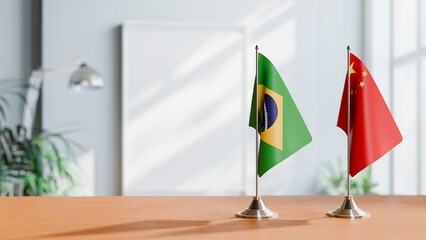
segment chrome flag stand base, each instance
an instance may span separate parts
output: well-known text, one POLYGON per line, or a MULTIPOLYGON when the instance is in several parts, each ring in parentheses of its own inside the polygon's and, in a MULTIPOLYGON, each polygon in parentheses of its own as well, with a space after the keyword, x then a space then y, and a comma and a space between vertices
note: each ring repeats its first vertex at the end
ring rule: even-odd
POLYGON ((258 219, 267 218, 275 218, 279 215, 277 213, 270 210, 266 207, 262 200, 260 196, 256 197, 253 197, 253 199, 249 207, 246 209, 242 211, 237 213, 236 216, 240 218, 254 218, 258 219))
POLYGON ((345 196, 345 198, 341 206, 341 207, 327 213, 328 216, 332 217, 345 218, 349 218, 353 219, 358 218, 367 218, 371 215, 369 213, 362 210, 357 206, 354 200, 352 195, 348 195, 350 196, 345 196))

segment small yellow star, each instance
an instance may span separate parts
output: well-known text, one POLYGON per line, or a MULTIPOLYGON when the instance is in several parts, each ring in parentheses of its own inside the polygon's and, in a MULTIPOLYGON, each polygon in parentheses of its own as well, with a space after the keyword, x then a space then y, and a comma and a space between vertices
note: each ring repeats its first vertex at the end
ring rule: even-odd
POLYGON ((352 64, 350 66, 349 77, 352 73, 356 73, 356 72, 353 68, 354 62, 352 62, 352 64))
POLYGON ((354 93, 354 91, 352 89, 350 92, 350 95, 353 95, 354 93))
POLYGON ((356 88, 354 94, 356 95, 357 94, 357 90, 356 88))
POLYGON ((367 76, 367 72, 365 71, 363 71, 362 74, 363 77, 367 76))
POLYGON ((359 87, 364 87, 365 85, 364 81, 362 81, 359 83, 359 87))

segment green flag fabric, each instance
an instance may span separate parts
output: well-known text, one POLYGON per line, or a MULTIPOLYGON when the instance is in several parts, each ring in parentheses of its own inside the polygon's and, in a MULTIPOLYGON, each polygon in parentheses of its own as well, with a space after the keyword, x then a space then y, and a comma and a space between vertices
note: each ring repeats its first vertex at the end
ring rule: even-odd
POLYGON ((311 142, 312 138, 308 129, 290 94, 278 72, 272 63, 263 55, 258 53, 258 108, 256 111, 256 89, 254 88, 251 107, 249 126, 256 128, 256 113, 259 113, 258 122, 258 130, 260 135, 260 139, 258 171, 260 177, 270 169, 306 145, 311 142))

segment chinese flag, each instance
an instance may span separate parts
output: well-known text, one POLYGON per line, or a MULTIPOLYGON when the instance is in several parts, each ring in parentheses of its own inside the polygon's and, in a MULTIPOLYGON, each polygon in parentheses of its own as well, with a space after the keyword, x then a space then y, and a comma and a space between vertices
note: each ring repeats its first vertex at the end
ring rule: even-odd
MULTIPOLYGON (((349 73, 350 77, 350 131, 349 135, 350 149, 350 175, 354 176, 359 172, 380 158, 402 141, 402 136, 373 78, 368 70, 362 62, 354 55, 350 53, 350 68, 349 73)), ((346 80, 342 96, 341 104, 337 124, 348 135, 347 118, 348 114, 347 91, 347 87, 348 81, 346 80)))

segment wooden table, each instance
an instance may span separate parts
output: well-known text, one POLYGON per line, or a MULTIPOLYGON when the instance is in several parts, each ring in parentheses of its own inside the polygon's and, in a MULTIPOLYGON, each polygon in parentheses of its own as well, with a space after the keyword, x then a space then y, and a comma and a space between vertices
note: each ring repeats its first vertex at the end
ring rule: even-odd
POLYGON ((357 240, 372 239, 426 239, 426 196, 356 196, 355 199, 361 208, 371 213, 370 219, 351 220, 326 217, 326 212, 339 206, 344 197, 338 196, 298 196, 296 197, 263 197, 264 202, 269 208, 279 213, 279 217, 271 220, 250 220, 234 218, 234 214, 238 211, 246 208, 251 201, 251 197, 69 197, 6 197, 0 198, 0 239, 217 239, 221 240, 230 239, 353 239, 357 240))

